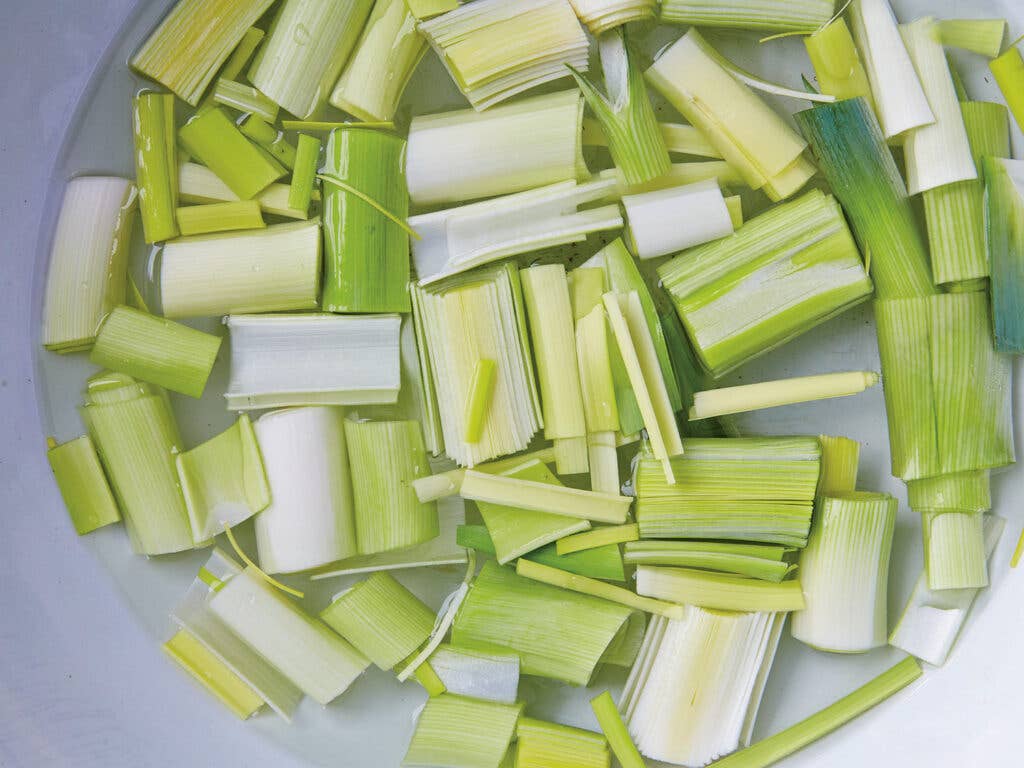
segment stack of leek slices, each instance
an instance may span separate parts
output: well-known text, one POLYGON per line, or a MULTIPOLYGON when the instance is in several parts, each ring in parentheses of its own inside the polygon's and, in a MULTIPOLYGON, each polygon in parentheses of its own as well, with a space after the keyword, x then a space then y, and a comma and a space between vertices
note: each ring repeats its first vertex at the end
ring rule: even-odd
POLYGON ((1010 117, 1024 127, 1024 60, 1001 19, 898 19, 887 0, 754 0, 475 0, 178 0, 128 62, 141 85, 125 108, 133 127, 134 178, 85 174, 68 181, 53 235, 40 342, 53 355, 86 355, 94 370, 82 384, 81 433, 48 439, 48 458, 77 534, 123 524, 132 550, 146 558, 193 552, 194 577, 168 611, 175 628, 163 651, 242 720, 267 709, 291 722, 306 697, 327 706, 364 675, 387 675, 416 690, 420 706, 403 765, 449 768, 642 767, 645 759, 686 766, 766 767, 888 698, 949 657, 1007 523, 992 513, 991 473, 1013 464, 1012 355, 1024 354, 1024 161, 1012 158, 1010 117), (886 615, 898 499, 857 483, 862 445, 807 425, 784 435, 754 433, 742 413, 858 395, 882 381, 894 477, 906 483, 910 512, 920 514, 924 568, 898 622, 886 615), (869 653, 889 644, 910 654, 892 668, 794 727, 751 743, 762 697, 783 635, 825 653, 869 653), (805 370, 790 379, 739 383, 745 365, 865 301, 874 312, 878 371, 805 370), (801 37, 808 53, 802 90, 741 69, 718 49, 734 31, 801 37), (594 716, 584 727, 542 719, 519 690, 524 675, 587 690, 594 716), (404 91, 424 58, 465 100, 427 108, 404 91), (1006 106, 967 91, 948 49, 987 59, 1006 106), (178 427, 198 401, 223 400, 226 428, 187 442, 178 427), (461 576, 444 600, 425 600, 419 585, 427 568, 461 576), (648 58, 641 43, 654 24, 678 28, 674 41, 648 58), (136 239, 160 250, 148 271, 136 239))

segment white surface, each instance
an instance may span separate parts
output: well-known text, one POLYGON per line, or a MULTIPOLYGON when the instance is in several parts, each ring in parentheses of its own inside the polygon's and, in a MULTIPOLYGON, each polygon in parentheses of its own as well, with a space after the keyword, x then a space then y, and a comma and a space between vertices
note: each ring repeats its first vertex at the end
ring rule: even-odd
MULTIPOLYGON (((400 687, 381 672, 371 671, 331 708, 302 705, 291 728, 271 716, 241 724, 164 659, 157 646, 172 630, 165 613, 183 593, 202 555, 147 562, 130 555, 123 532, 111 529, 81 540, 74 536, 46 466, 36 393, 66 401, 54 414, 54 427, 62 440, 79 429, 70 401, 84 377, 86 365, 63 361, 44 382, 37 382, 32 357, 40 284, 33 285, 38 232, 44 209, 52 216, 56 200, 46 200, 47 182, 72 112, 94 66, 133 4, 127 0, 37 0, 3 4, 0 59, 5 78, 0 95, 5 123, 0 135, 0 334, 0 484, 4 524, 0 550, 0 766, 276 766, 331 765, 346 768, 392 768, 411 733, 410 713, 424 698, 414 685, 400 687)), ((947 665, 853 724, 783 763, 787 767, 937 766, 1016 765, 1024 659, 1018 648, 1024 625, 1024 571, 1008 571, 1008 559, 1024 518, 1017 500, 1024 491, 1024 473, 1014 470, 995 478, 996 511, 1009 520, 1006 534, 992 562, 993 588, 982 594, 947 665)), ((892 651, 857 657, 826 656, 803 648, 784 636, 755 735, 769 734, 820 708, 895 661, 892 651)), ((848 435, 864 442, 861 487, 905 493, 889 479, 881 389, 842 402, 789 407, 749 418, 747 426, 779 432, 819 430, 848 435)), ((868 309, 860 307, 742 371, 730 383, 878 365, 868 309)), ((61 169, 127 172, 129 78, 121 76, 103 108, 80 126, 78 148, 61 158, 61 169)), ((921 568, 919 523, 901 502, 889 603, 890 620, 898 616, 921 568)), ((595 727, 585 700, 599 690, 571 690, 528 679, 520 688, 532 715, 595 727)), ((1017 0, 970 1, 897 2, 903 19, 927 8, 950 18, 1009 13, 1017 0)), ((229 422, 221 402, 198 404, 182 427, 191 446, 229 422)), ((427 580, 402 573, 399 578, 434 606, 460 577, 455 569, 427 580)), ((968 58, 967 86, 976 97, 996 98, 978 58, 968 58)), ((414 79, 413 90, 443 76, 440 67, 429 61, 414 79)), ((445 82, 434 108, 450 108, 459 103, 445 82)), ((147 3, 137 27, 144 30, 157 15, 157 3, 147 3)), ((225 384, 223 362, 210 384, 216 401, 225 384)), ((740 62, 754 69, 765 62, 763 53, 743 56, 740 62)), ((600 677, 598 685, 622 685, 621 674, 600 677)), ((1021 385, 1015 401, 1021 414, 1021 385)))

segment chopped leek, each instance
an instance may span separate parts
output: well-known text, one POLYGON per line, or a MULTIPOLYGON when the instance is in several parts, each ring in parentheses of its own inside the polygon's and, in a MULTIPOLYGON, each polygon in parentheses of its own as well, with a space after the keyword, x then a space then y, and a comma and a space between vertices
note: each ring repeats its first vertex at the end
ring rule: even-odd
POLYGON ((654 18, 657 8, 656 0, 570 0, 577 16, 595 38, 612 29, 619 28, 628 23, 645 21, 654 18))
POLYGON ((295 163, 296 149, 291 143, 286 140, 280 131, 257 114, 248 114, 239 122, 238 126, 241 133, 261 148, 269 156, 289 170, 293 168, 295 163))
POLYGON ((176 143, 174 133, 174 95, 143 90, 135 96, 133 104, 133 128, 136 177, 139 190, 139 204, 146 243, 162 242, 177 236, 178 230, 175 215, 177 188, 176 174, 178 169, 176 143))
POLYGON ((986 512, 992 508, 990 474, 988 470, 974 470, 913 480, 907 483, 908 501, 912 510, 923 513, 958 512, 970 513, 977 512, 986 512))
POLYGON ((83 535, 120 520, 121 516, 91 439, 87 434, 59 445, 50 438, 48 448, 47 457, 68 512, 77 533, 83 535))
POLYGON ((749 29, 779 32, 810 33, 828 23, 834 12, 834 0, 789 0, 783 3, 776 0, 730 0, 726 3, 719 0, 663 0, 660 13, 660 20, 668 23, 692 26, 749 29))
POLYGON ((255 88, 251 86, 222 77, 216 82, 212 95, 212 100, 216 103, 230 108, 242 113, 254 114, 269 122, 274 122, 277 118, 279 109, 278 104, 255 88))
POLYGON ((936 590, 979 588, 987 586, 989 581, 984 540, 983 512, 941 512, 937 513, 924 513, 922 521, 926 570, 929 589, 936 590))
POLYGON ((464 440, 468 443, 474 443, 479 440, 487 410, 494 392, 496 364, 494 360, 482 359, 475 364, 470 386, 470 394, 466 403, 464 440))
POLYGON ((707 570, 729 573, 779 583, 796 568, 782 559, 788 549, 780 546, 691 541, 640 540, 625 543, 623 559, 628 564, 669 566, 707 570))
POLYGON ((459 494, 471 500, 563 515, 585 520, 618 524, 625 522, 631 502, 631 498, 621 496, 552 485, 546 483, 487 474, 469 469, 465 474, 459 494))
POLYGON ((598 733, 568 726, 521 716, 517 728, 517 741, 515 749, 515 768, 610 768, 610 756, 606 739, 598 733))
POLYGON ((417 21, 422 21, 444 13, 460 6, 458 0, 407 0, 407 4, 411 12, 417 21))
POLYGON ((179 630, 172 638, 163 644, 162 650, 198 682, 206 688, 238 717, 244 721, 257 712, 265 703, 262 697, 190 633, 186 630, 179 630))
POLYGON ((1019 127, 1024 126, 1024 92, 1021 87, 1024 82, 1024 57, 1017 45, 1013 45, 996 58, 989 62, 989 67, 1004 98, 1019 127))
MULTIPOLYGON (((191 203, 237 202, 239 198, 215 173, 204 166, 194 163, 184 163, 179 166, 178 175, 180 196, 182 200, 191 203)), ((275 183, 270 185, 253 198, 264 212, 292 219, 307 219, 309 215, 308 209, 295 209, 289 200, 291 185, 275 183)), ((311 199, 319 201, 319 192, 315 190, 311 193, 311 199)))
POLYGON ((622 201, 628 224, 628 235, 636 255, 639 259, 649 259, 664 256, 731 235, 734 229, 731 215, 717 180, 709 180, 651 192, 623 196, 622 201))
POLYGON ((300 211, 307 211, 311 201, 319 165, 320 152, 322 146, 320 140, 307 134, 300 134, 298 137, 295 162, 291 182, 289 186, 288 204, 290 208, 300 211))
POLYGON ((1007 19, 951 19, 938 21, 938 31, 943 45, 963 49, 993 59, 1000 55, 1007 26, 1007 19))
MULTIPOLYGON (((257 27, 250 27, 244 34, 239 42, 218 73, 217 78, 236 81, 254 56, 265 36, 265 31, 257 27)), ((214 94, 209 90, 196 111, 200 113, 214 107, 214 94)))
POLYGON ((441 644, 431 655, 429 661, 431 667, 448 692, 459 695, 511 704, 516 703, 519 677, 519 658, 513 652, 488 651, 441 644))
POLYGON ((794 378, 714 389, 694 393, 694 401, 689 410, 690 421, 792 404, 859 394, 878 383, 878 374, 868 371, 854 371, 794 378))
POLYGON ((871 86, 857 49, 845 20, 841 16, 834 19, 803 40, 815 71, 817 81, 822 93, 833 95, 838 99, 846 99, 862 97, 872 104, 871 86))
MULTIPOLYGON (((680 407, 687 410, 692 405, 694 392, 709 388, 712 384, 712 379, 702 367, 687 337, 686 332, 678 315, 672 306, 659 311, 659 318, 681 400, 680 407)), ((689 437, 718 437, 726 434, 722 420, 716 419, 708 419, 691 423, 682 422, 680 428, 683 435, 689 437)))
POLYGON ((639 752, 633 742, 626 726, 609 692, 605 691, 597 697, 591 700, 591 706, 606 737, 609 745, 619 762, 621 768, 645 768, 645 764, 639 752))
POLYGON ((513 739, 523 704, 508 704, 448 694, 444 694, 429 699, 419 716, 411 742, 401 765, 411 768, 429 768, 433 766, 446 766, 450 768, 498 768, 513 739))
POLYGON ((850 438, 822 435, 818 437, 822 448, 821 467, 817 490, 817 496, 828 496, 855 491, 856 485, 860 452, 860 444, 850 438))
MULTIPOLYGON (((578 318, 576 328, 576 352, 587 433, 588 458, 592 490, 608 493, 617 493, 620 487, 618 460, 615 432, 620 429, 620 424, 607 321, 603 306, 595 305, 586 316, 578 318)), ((582 271, 594 273, 600 278, 595 291, 598 304, 604 291, 604 274, 602 270, 575 270, 572 275, 577 278, 582 271)), ((573 283, 575 297, 579 280, 573 283)))
POLYGON ((985 180, 985 224, 988 248, 988 258, 991 275, 991 310, 995 347, 1000 352, 1020 355, 1024 350, 1024 319, 1021 312, 1021 303, 1024 299, 1024 161, 1009 160, 996 157, 985 157, 983 161, 985 180))
POLYGON ((753 611, 776 612, 802 611, 806 604, 799 580, 772 582, 682 568, 641 565, 636 568, 637 594, 687 605, 726 611, 753 611))
POLYGON ((557 540, 556 545, 556 554, 563 555, 612 544, 637 541, 639 537, 638 526, 634 523, 615 526, 604 526, 593 530, 564 537, 557 540))
POLYGON ((217 203, 202 205, 196 205, 177 208, 175 216, 181 234, 187 236, 235 230, 264 228, 266 225, 263 219, 260 204, 255 200, 217 203))
MULTIPOLYGON (((465 474, 464 469, 453 469, 415 480, 412 485, 422 503, 457 495, 465 474)), ((516 469, 527 463, 535 460, 549 465, 555 461, 554 451, 551 447, 476 465, 476 470, 497 474, 516 469)))

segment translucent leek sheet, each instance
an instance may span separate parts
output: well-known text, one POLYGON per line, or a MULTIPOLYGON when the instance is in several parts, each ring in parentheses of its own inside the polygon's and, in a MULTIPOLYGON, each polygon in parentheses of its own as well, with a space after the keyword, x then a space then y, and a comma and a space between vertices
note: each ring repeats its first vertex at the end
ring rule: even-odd
POLYGON ((513 704, 517 697, 520 664, 518 656, 513 653, 501 653, 497 651, 486 651, 441 644, 429 658, 430 665, 449 693, 513 704))

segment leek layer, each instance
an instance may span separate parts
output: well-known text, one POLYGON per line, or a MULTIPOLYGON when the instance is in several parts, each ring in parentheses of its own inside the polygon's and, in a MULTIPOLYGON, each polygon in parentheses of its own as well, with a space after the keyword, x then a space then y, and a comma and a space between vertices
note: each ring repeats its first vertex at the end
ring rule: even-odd
POLYGON ((676 603, 726 611, 749 611, 776 612, 802 611, 806 605, 799 580, 789 580, 776 583, 690 569, 647 566, 637 567, 637 592, 642 595, 676 603))
POLYGON ((163 644, 162 650, 198 682, 206 688, 238 717, 244 721, 257 712, 264 704, 264 699, 186 630, 179 630, 172 638, 163 644))
POLYGON ((451 768, 498 768, 515 735, 515 729, 523 704, 511 705, 447 694, 430 698, 419 716, 409 748, 402 762, 403 766, 425 768, 441 765, 451 768))
POLYGON ((102 527, 120 521, 121 516, 91 439, 88 434, 59 445, 52 441, 47 453, 47 457, 68 512, 77 533, 83 535, 102 527))
POLYGON ((610 755, 606 739, 598 733, 555 723, 521 717, 516 730, 515 768, 610 768, 610 755))
POLYGON ((660 15, 661 21, 680 25, 750 29, 778 32, 810 33, 826 24, 832 17, 834 6, 833 0, 792 0, 782 3, 771 0, 730 0, 726 2, 716 2, 712 0, 663 0, 660 15))
POLYGON ((629 565, 648 565, 680 567, 716 571, 779 583, 796 568, 781 559, 788 549, 780 546, 749 544, 729 544, 716 542, 643 540, 625 543, 623 559, 629 565))
POLYGON ((1024 350, 1024 321, 1020 309, 1024 296, 1024 174, 1024 162, 986 156, 983 160, 985 179, 985 223, 988 246, 988 257, 991 274, 991 309, 996 349, 1004 353, 1021 354, 1024 350))

